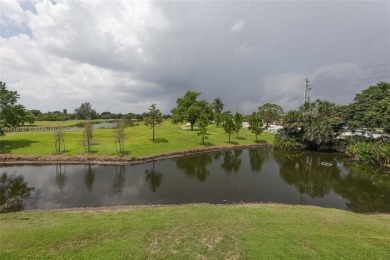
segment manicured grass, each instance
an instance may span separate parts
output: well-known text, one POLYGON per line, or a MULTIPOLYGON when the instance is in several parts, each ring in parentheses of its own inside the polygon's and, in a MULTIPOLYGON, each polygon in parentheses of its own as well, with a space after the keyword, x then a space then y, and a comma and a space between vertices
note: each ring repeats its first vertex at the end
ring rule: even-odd
POLYGON ((0 214, 0 259, 51 258, 94 259, 276 259, 390 259, 390 215, 361 215, 345 211, 306 206, 264 205, 217 206, 207 205, 187 205, 151 208, 137 208, 81 211, 36 211, 0 214))
MULTIPOLYGON (((152 129, 141 122, 138 126, 126 128, 126 134, 125 149, 128 153, 125 155, 130 158, 138 158, 144 156, 160 154, 169 152, 185 150, 204 147, 201 143, 201 138, 196 131, 184 130, 178 125, 171 124, 169 120, 156 127, 156 141, 152 143, 152 129)), ((25 155, 45 155, 54 154, 54 134, 51 132, 16 132, 14 133, 6 133, 6 136, 0 138, 0 153, 18 154, 25 155)), ((209 127, 208 133, 207 146, 216 146, 246 144, 253 144, 256 136, 247 129, 242 129, 237 139, 234 133, 231 137, 231 144, 228 143, 228 136, 221 127, 219 128, 212 124, 209 127)), ((94 154, 103 155, 116 155, 116 151, 112 129, 95 129, 92 150, 94 154)), ((83 141, 83 128, 78 132, 65 132, 65 138, 66 152, 63 154, 73 155, 85 153, 82 145, 83 141)), ((258 137, 262 142, 273 143, 274 134, 264 133, 258 137)), ((46 125, 40 121, 41 126, 48 126, 53 122, 50 122, 46 125)))

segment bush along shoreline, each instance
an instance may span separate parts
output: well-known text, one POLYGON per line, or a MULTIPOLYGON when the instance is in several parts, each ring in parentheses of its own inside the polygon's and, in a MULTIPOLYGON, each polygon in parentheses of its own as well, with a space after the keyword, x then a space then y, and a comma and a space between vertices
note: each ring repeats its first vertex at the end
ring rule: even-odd
POLYGON ((231 145, 196 148, 179 151, 164 153, 155 155, 145 156, 138 158, 132 158, 116 156, 93 155, 89 154, 75 155, 66 155, 62 154, 58 155, 24 155, 4 154, 0 154, 0 166, 7 166, 31 164, 45 165, 50 164, 103 164, 107 165, 130 164, 140 164, 151 161, 168 159, 180 157, 188 155, 221 151, 239 149, 264 148, 272 148, 273 144, 261 143, 256 144, 231 145))
POLYGON ((372 141, 373 140, 360 141, 347 145, 345 152, 352 160, 362 162, 374 164, 390 169, 390 140, 388 137, 386 140, 372 141))

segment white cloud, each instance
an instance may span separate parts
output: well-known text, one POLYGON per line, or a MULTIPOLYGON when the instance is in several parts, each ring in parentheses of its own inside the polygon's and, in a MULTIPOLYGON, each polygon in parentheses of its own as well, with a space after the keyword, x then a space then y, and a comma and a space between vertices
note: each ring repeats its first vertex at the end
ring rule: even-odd
MULTIPOLYGON (((150 102, 145 103, 142 93, 146 91, 158 93, 156 85, 140 78, 135 71, 146 66, 152 59, 144 42, 151 41, 153 33, 169 30, 169 24, 161 13, 147 2, 107 1, 60 1, 55 4, 47 0, 36 2, 36 14, 21 10, 21 15, 25 12, 33 37, 22 34, 8 38, 0 38, 0 54, 1 62, 0 67, 2 78, 7 84, 8 88, 17 90, 21 96, 21 101, 28 109, 59 110, 66 108, 71 111, 83 102, 88 101, 100 111, 127 112, 132 111, 137 112, 146 111, 150 102)), ((160 101, 153 97, 150 101, 162 106, 167 107, 164 96, 159 96, 160 101)))
POLYGON ((26 21, 26 12, 24 11, 16 0, 1 0, 0 7, 0 22, 3 26, 7 24, 6 18, 10 21, 15 25, 21 27, 26 21))
POLYGON ((245 25, 246 21, 244 20, 239 19, 239 21, 238 19, 232 27, 231 26, 230 32, 232 33, 236 33, 241 31, 245 25))

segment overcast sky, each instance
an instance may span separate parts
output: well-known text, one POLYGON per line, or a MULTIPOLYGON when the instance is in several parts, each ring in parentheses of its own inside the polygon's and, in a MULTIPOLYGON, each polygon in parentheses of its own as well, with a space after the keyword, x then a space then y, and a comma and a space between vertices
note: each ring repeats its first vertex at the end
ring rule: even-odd
POLYGON ((1 19, 0 24, 0 80, 7 83, 7 89, 18 91, 21 96, 20 102, 28 109, 39 109, 44 112, 66 109, 71 113, 83 102, 90 102, 99 113, 106 111, 143 113, 154 103, 166 114, 175 106, 176 99, 184 94, 186 90, 201 92, 201 98, 210 101, 218 97, 222 99, 226 110, 248 114, 267 102, 279 104, 286 110, 297 108, 302 102, 305 76, 311 81, 310 100, 321 98, 340 104, 350 103, 356 93, 381 81, 390 82, 390 1, 328 1, 324 2, 290 1, 286 2, 248 1, 158 1, 152 2, 108 0, 39 1, 35 0, 0 0, 1 19))

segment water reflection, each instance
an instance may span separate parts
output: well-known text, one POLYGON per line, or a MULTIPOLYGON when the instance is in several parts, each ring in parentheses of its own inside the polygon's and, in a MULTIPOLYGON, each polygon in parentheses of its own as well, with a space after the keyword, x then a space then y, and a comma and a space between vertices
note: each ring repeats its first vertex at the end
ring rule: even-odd
POLYGON ((198 180, 203 182, 209 174, 207 167, 208 164, 212 163, 212 155, 208 153, 205 154, 204 154, 193 156, 183 157, 176 159, 176 164, 177 168, 183 170, 186 175, 190 177, 191 177, 195 176, 198 180))
POLYGON ((114 193, 118 196, 116 197, 120 197, 123 192, 125 185, 126 179, 125 175, 126 171, 126 166, 124 165, 118 165, 120 166, 115 166, 115 175, 113 183, 113 187, 114 193))
POLYGON ((55 181, 59 189, 62 191, 65 186, 67 181, 66 175, 66 165, 56 165, 56 177, 55 181))
POLYGON ((0 179, 0 213, 10 212, 14 212, 23 210, 25 206, 25 202, 29 197, 31 193, 34 189, 34 187, 28 187, 28 183, 24 181, 24 176, 8 176, 8 173, 3 173, 0 179))
POLYGON ((347 205, 349 209, 355 212, 390 212, 390 175, 384 173, 371 168, 367 168, 366 166, 361 167, 354 165, 346 165, 348 174, 337 183, 334 188, 336 192, 348 200, 347 205))
POLYGON ((15 210, 25 209, 43 209, 148 204, 175 204, 205 202, 210 203, 271 202, 294 204, 306 204, 350 210, 357 212, 390 212, 390 175, 377 170, 373 167, 363 167, 349 163, 341 154, 308 152, 302 153, 280 152, 266 149, 238 150, 189 156, 175 159, 146 163, 139 165, 105 166, 76 165, 60 166, 20 166, 0 168, 1 186, 0 202, 4 205, 8 201, 15 201, 15 210), (21 189, 17 200, 8 199, 14 193, 8 190, 21 189), (32 186, 37 188, 31 197, 32 186), (28 201, 25 205, 22 200, 28 201))
POLYGON ((331 166, 325 166, 321 164, 324 155, 319 153, 297 153, 274 151, 274 157, 279 164, 281 177, 288 183, 296 187, 300 195, 300 203, 304 203, 303 194, 307 194, 313 198, 316 197, 321 198, 328 194, 334 186, 334 184, 340 181, 340 173, 337 167, 337 162, 332 159, 334 158, 326 158, 328 159, 327 163, 331 164, 331 166))
POLYGON ((155 161, 153 161, 152 164, 152 168, 150 169, 145 170, 145 179, 149 184, 149 188, 152 192, 156 192, 156 190, 161 184, 163 176, 159 171, 155 169, 155 161))
POLYGON ((95 173, 91 165, 87 165, 89 166, 84 166, 84 184, 89 193, 90 192, 91 192, 94 182, 95 178, 95 173))
POLYGON ((221 165, 221 166, 226 172, 227 173, 235 172, 235 173, 239 171, 241 164, 241 160, 240 156, 241 156, 243 150, 231 150, 229 151, 225 151, 224 153, 224 157, 223 162, 221 165))
POLYGON ((264 162, 270 158, 270 154, 271 150, 269 149, 262 149, 264 150, 256 149, 250 149, 248 151, 250 159, 251 170, 254 172, 261 172, 262 166, 264 162))
POLYGON ((347 208, 355 212, 390 212, 390 176, 382 173, 371 166, 361 166, 345 163, 342 156, 334 154, 308 153, 297 153, 299 154, 274 151, 273 155, 279 164, 280 170, 280 175, 283 180, 297 188, 299 192, 299 202, 305 204, 304 194, 308 195, 313 198, 322 198, 332 192, 336 192, 341 197, 345 199, 347 208), (325 166, 321 164, 325 160, 332 166, 325 166))

